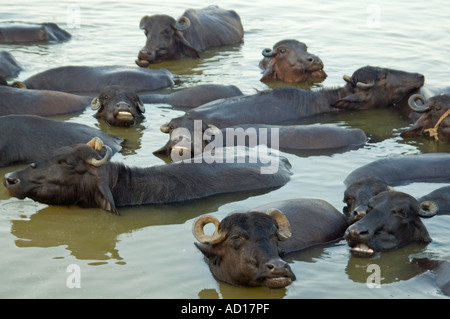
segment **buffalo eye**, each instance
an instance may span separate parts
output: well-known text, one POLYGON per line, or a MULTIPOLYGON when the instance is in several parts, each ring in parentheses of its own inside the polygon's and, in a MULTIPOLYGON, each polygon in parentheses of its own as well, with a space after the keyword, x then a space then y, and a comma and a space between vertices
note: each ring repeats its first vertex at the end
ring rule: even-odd
POLYGON ((73 165, 75 164, 71 161, 67 159, 62 159, 57 162, 61 165, 71 167, 75 166, 73 165))
POLYGON ((172 29, 167 29, 169 28, 165 29, 160 33, 164 36, 170 38, 172 35, 172 29))
POLYGON ((407 212, 403 209, 397 209, 399 210, 394 210, 392 211, 394 215, 398 216, 399 218, 403 218, 402 219, 407 217, 407 212))
POLYGON ((287 50, 287 49, 283 47, 279 49, 279 53, 284 54, 287 50))
POLYGON ((434 109, 432 110, 437 112, 441 111, 442 107, 443 106, 439 103, 437 103, 431 107, 434 109))
POLYGON ((29 164, 30 168, 34 169, 35 168, 37 167, 36 163, 32 162, 34 163, 31 163, 29 164))

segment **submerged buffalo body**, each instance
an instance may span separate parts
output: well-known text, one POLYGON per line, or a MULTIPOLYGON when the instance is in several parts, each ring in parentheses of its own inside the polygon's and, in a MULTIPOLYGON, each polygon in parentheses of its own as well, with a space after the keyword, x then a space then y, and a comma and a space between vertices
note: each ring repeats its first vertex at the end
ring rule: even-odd
POLYGON ((103 132, 95 128, 82 124, 58 121, 37 116, 29 115, 9 115, 7 116, 0 116, 0 143, 0 167, 20 163, 29 163, 41 160, 47 158, 48 154, 56 150, 61 147, 78 143, 82 143, 94 136, 98 136, 112 149, 113 153, 121 150, 122 139, 103 132))
POLYGON ((15 43, 28 43, 51 42, 60 42, 69 40, 71 37, 70 33, 62 29, 56 23, 41 23, 43 24, 36 23, 14 22, 2 22, 0 25, 0 43, 14 44, 15 43))
POLYGON ((123 127, 130 127, 135 125, 140 120, 144 118, 145 106, 137 94, 131 89, 125 88, 121 86, 108 86, 101 91, 98 97, 94 98, 91 103, 91 108, 97 111, 94 116, 97 118, 103 118, 109 125, 123 127))
POLYGON ((179 135, 172 133, 171 138, 166 145, 153 153, 168 156, 174 152, 179 153, 180 150, 186 151, 195 154, 195 151, 202 147, 204 142, 210 148, 217 149, 231 145, 253 147, 257 145, 266 145, 271 148, 293 153, 300 154, 343 152, 352 149, 356 149, 365 145, 367 138, 366 134, 360 129, 349 129, 326 125, 285 125, 287 126, 258 124, 248 125, 240 125, 219 129, 211 126, 205 131, 204 138, 199 141, 191 136, 179 135))
MULTIPOLYGON (((350 224, 365 216, 369 200, 376 195, 382 192, 392 190, 393 187, 405 185, 417 182, 444 183, 450 182, 450 167, 448 164, 450 160, 450 154, 440 153, 434 153, 430 154, 424 154, 393 157, 377 160, 356 169, 349 174, 344 181, 346 188, 344 195, 344 203, 346 203, 344 210, 349 220, 350 224)), ((422 206, 422 201, 420 201, 422 209, 426 210, 428 208, 422 206)))
POLYGON ((413 262, 421 267, 434 273, 434 277, 436 284, 440 289, 443 294, 450 297, 450 263, 448 255, 444 260, 437 259, 421 258, 414 258, 413 262))
POLYGON ((351 249, 351 253, 357 256, 366 257, 372 256, 377 252, 394 250, 412 242, 430 243, 431 239, 427 230, 420 217, 431 217, 435 215, 437 211, 425 211, 420 208, 419 204, 415 198, 405 193, 394 191, 387 191, 378 194, 370 199, 368 205, 368 210, 365 216, 347 228, 345 235, 346 240, 351 249))
POLYGON ((147 40, 145 46, 140 50, 136 63, 142 67, 146 67, 153 63, 158 63, 167 60, 175 60, 184 57, 189 57, 198 58, 200 53, 209 48, 235 44, 241 42, 243 38, 243 27, 239 16, 235 11, 222 9, 216 6, 210 6, 203 9, 188 9, 178 20, 166 15, 162 15, 144 16, 140 22, 140 28, 144 30, 147 40))
POLYGON ((141 100, 145 103, 163 103, 168 104, 175 108, 193 108, 215 100, 231 97, 243 95, 242 91, 237 87, 233 85, 202 84, 166 94, 160 94, 152 93, 140 95, 141 100))
POLYGON ((303 82, 312 79, 324 79, 328 75, 323 71, 324 65, 320 58, 307 52, 307 46, 303 43, 296 40, 282 40, 274 45, 272 49, 265 49, 261 52, 264 57, 260 62, 259 65, 263 71, 263 75, 260 80, 264 82, 275 80, 280 80, 286 82, 303 82))
POLYGON ((413 111, 423 113, 412 126, 401 134, 402 137, 410 137, 419 136, 427 134, 437 140, 445 142, 450 142, 450 94, 443 94, 432 97, 425 101, 425 99, 420 95, 414 95, 410 97, 409 104, 413 111), (416 100, 421 100, 424 104, 420 106, 417 104, 416 100))
POLYGON ((256 163, 237 158, 234 163, 223 163, 201 159, 200 163, 194 161, 174 163, 146 168, 130 168, 121 164, 108 162, 112 151, 95 137, 87 144, 77 144, 57 149, 49 159, 36 162, 21 170, 5 175, 4 182, 7 191, 13 196, 20 198, 28 197, 34 200, 52 205, 78 205, 82 207, 98 207, 117 214, 117 207, 138 205, 182 202, 220 194, 239 192, 248 192, 281 187, 290 180, 290 165, 286 158, 276 157, 278 168, 270 174, 263 174, 263 169, 270 158, 266 158, 256 163), (106 147, 106 155, 101 157, 98 151, 106 147))
POLYGON ((22 70, 22 68, 15 58, 14 58, 12 54, 7 51, 0 51, 0 81, 3 77, 3 80, 8 80, 8 79, 16 77, 22 70))
POLYGON ((17 88, 5 86, 0 86, 0 116, 12 114, 25 114, 47 116, 59 115, 84 111, 90 104, 91 98, 84 96, 67 93, 48 90, 25 90, 17 88))
POLYGON ((265 286, 271 288, 282 288, 292 283, 296 278, 289 266, 281 257, 291 252, 298 251, 319 244, 331 242, 343 237, 347 225, 345 219, 335 208, 323 200, 309 199, 296 199, 271 203, 258 207, 246 212, 237 212, 229 215, 220 222, 214 216, 202 216, 195 223, 193 229, 194 235, 199 242, 195 244, 203 254, 212 273, 216 279, 236 286, 265 286), (209 223, 214 223, 216 227, 214 234, 210 236, 204 234, 203 227, 209 223))
POLYGON ((136 92, 149 91, 170 87, 174 84, 174 77, 167 69, 147 69, 134 67, 116 66, 65 66, 47 70, 30 77, 24 81, 16 83, 16 85, 32 89, 43 89, 67 92, 72 93, 94 93, 96 94, 109 85, 118 85, 133 88, 136 92))
POLYGON ((344 110, 368 109, 386 107, 395 104, 423 85, 424 77, 419 74, 373 67, 368 66, 355 71, 352 77, 344 76, 347 83, 344 87, 336 89, 325 89, 313 92, 296 88, 277 88, 252 95, 247 95, 223 99, 211 102, 191 110, 181 117, 174 119, 164 127, 167 132, 179 127, 192 129, 194 120, 202 120, 206 125, 211 124, 221 128, 242 124, 279 124, 322 113, 344 110))

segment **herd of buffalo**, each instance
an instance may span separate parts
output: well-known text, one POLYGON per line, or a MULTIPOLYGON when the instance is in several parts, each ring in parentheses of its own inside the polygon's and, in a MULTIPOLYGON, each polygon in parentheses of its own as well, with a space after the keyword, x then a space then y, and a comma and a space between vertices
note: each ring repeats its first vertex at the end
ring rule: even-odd
MULTIPOLYGON (((280 150, 353 149, 364 146, 368 139, 362 130, 316 125, 295 125, 299 119, 323 113, 353 111, 394 106, 402 116, 411 120, 411 127, 400 134, 404 138, 425 135, 439 143, 450 142, 450 96, 445 94, 425 98, 419 92, 424 83, 424 75, 379 67, 365 66, 356 69, 351 76, 345 75, 342 86, 312 91, 293 87, 278 87, 246 96, 236 86, 200 85, 176 91, 169 91, 178 78, 167 70, 146 68, 161 61, 200 57, 202 52, 210 48, 236 44, 243 40, 244 30, 237 12, 210 6, 200 10, 188 9, 178 20, 166 15, 143 16, 139 24, 146 36, 145 46, 137 53, 136 66, 64 66, 41 72, 21 82, 13 80, 21 71, 21 66, 8 51, 0 53, 0 167, 21 163, 28 164, 25 168, 5 174, 3 182, 8 194, 19 199, 28 198, 51 205, 78 205, 82 207, 98 207, 115 214, 124 206, 181 202, 227 193, 276 189, 289 182, 291 165, 286 158, 269 154, 255 163, 237 160, 232 163, 218 163, 207 158, 197 161, 194 150, 207 148, 214 138, 202 139, 200 145, 190 138, 201 120, 201 133, 216 136, 228 128, 278 129, 280 150), (146 116, 145 103, 166 103, 187 112, 161 126, 161 131, 168 134, 168 143, 153 153, 164 156, 182 152, 190 154, 189 160, 145 168, 133 168, 109 160, 121 147, 122 139, 85 125, 54 120, 50 116, 80 112, 90 106, 99 120, 118 127, 133 127, 146 116), (278 167, 272 174, 261 174, 264 164, 276 160, 278 167), (158 94, 151 92, 165 88, 169 90, 158 94)), ((221 221, 210 215, 200 216, 192 227, 197 244, 215 278, 233 285, 278 288, 286 287, 296 278, 289 265, 281 258, 288 253, 345 238, 352 254, 366 258, 383 251, 394 250, 411 242, 429 243, 432 239, 420 218, 450 213, 450 193, 448 185, 418 199, 392 187, 418 182, 450 183, 450 154, 433 153, 387 158, 372 162, 354 171, 345 179, 344 214, 325 201, 313 199, 294 199, 270 203, 241 212, 234 212, 221 221), (215 224, 215 233, 206 236, 202 228, 209 223, 215 224)), ((305 44, 293 39, 285 39, 262 51, 262 81, 302 82, 327 78, 323 63, 319 57, 308 52, 305 44)), ((36 24, 0 22, 0 44, 69 41, 71 35, 53 23, 36 24)), ((432 261, 422 262, 448 280, 441 285, 442 292, 450 294, 449 272, 438 271, 448 264, 432 261)), ((239 147, 248 147, 245 141, 239 147)))

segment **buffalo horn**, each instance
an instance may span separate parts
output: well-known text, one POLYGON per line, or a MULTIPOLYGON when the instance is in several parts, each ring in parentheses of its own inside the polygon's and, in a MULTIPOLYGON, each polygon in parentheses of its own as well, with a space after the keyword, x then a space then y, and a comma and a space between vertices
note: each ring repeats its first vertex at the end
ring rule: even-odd
POLYGON ((198 241, 203 244, 208 244, 213 245, 221 242, 226 237, 226 233, 223 233, 218 230, 219 223, 218 219, 209 215, 205 215, 207 216, 202 216, 197 219, 193 226, 193 234, 198 241), (211 223, 215 224, 215 229, 214 234, 210 236, 205 234, 203 229, 205 225, 211 223))
POLYGON ((183 16, 181 17, 180 17, 176 23, 176 26, 175 26, 178 31, 183 31, 189 28, 191 23, 188 17, 183 16))
POLYGON ((356 84, 358 88, 365 89, 371 88, 376 84, 373 81, 369 83, 360 82, 356 82, 358 83, 356 84))
POLYGON ((170 128, 169 123, 166 123, 160 126, 160 128, 161 132, 165 133, 169 133, 170 132, 170 128))
POLYGON ((104 147, 106 149, 106 153, 104 157, 103 158, 99 160, 94 158, 92 158, 86 161, 89 164, 96 167, 100 167, 106 164, 109 160, 112 155, 112 150, 109 146, 105 145, 101 139, 97 137, 95 137, 90 141, 86 144, 93 148, 97 151, 101 151, 104 147))
POLYGON ((428 218, 432 217, 436 215, 438 211, 438 206, 435 202, 431 201, 423 201, 425 202, 421 202, 419 206, 419 211, 418 215, 421 217, 428 218))
POLYGON ((430 109, 430 107, 428 106, 426 106, 425 100, 423 96, 419 94, 414 94, 410 96, 408 100, 408 104, 411 109, 416 112, 424 112, 430 109), (422 105, 418 105, 416 101, 416 100, 420 100, 422 103, 422 105))
POLYGON ((282 241, 287 240, 291 235, 290 224, 287 218, 280 210, 273 208, 266 211, 266 213, 274 218, 278 225, 278 229, 279 239, 282 241))
POLYGON ((141 113, 145 113, 145 108, 144 104, 140 98, 139 98, 137 103, 138 105, 138 107, 141 112, 141 113))
POLYGON ((99 99, 96 97, 92 99, 91 104, 91 108, 92 110, 96 110, 100 108, 101 107, 101 103, 99 99))
POLYGON ((16 81, 11 84, 11 86, 15 88, 26 89, 27 89, 26 85, 22 82, 20 81, 16 81))
POLYGON ((262 50, 261 54, 265 57, 273 57, 275 54, 274 50, 273 52, 272 49, 268 48, 266 48, 262 50))
POLYGON ((352 83, 351 76, 347 75, 344 75, 343 78, 346 82, 351 83, 352 83))

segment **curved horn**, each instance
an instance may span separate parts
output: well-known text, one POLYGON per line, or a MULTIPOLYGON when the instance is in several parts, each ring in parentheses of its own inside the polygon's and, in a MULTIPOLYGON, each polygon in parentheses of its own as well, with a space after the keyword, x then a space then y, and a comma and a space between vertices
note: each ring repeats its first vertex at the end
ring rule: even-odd
POLYGON ((102 104, 101 104, 100 100, 96 97, 92 99, 91 104, 91 108, 92 110, 96 110, 100 108, 102 104))
POLYGON ((273 57, 276 53, 276 52, 269 48, 266 48, 262 50, 261 54, 265 57, 273 57))
POLYGON ((419 210, 418 215, 421 217, 428 218, 432 217, 436 215, 438 211, 438 206, 435 202, 431 201, 424 201, 419 204, 419 210))
POLYGON ((22 82, 20 81, 16 81, 12 83, 11 86, 11 87, 23 89, 27 89, 26 85, 22 82))
POLYGON ((280 210, 273 208, 266 211, 266 213, 274 218, 278 225, 278 227, 279 239, 282 241, 287 240, 292 234, 290 228, 290 224, 287 218, 280 210))
POLYGON ((408 100, 408 104, 411 109, 416 112, 420 112, 421 113, 429 110, 430 108, 430 106, 426 106, 425 98, 420 94, 414 94, 410 96, 408 100), (423 104, 424 105, 418 105, 416 101, 416 100, 420 100, 423 104))
POLYGON ((139 97, 137 102, 138 106, 138 107, 141 112, 141 113, 145 113, 145 107, 143 102, 139 97))
POLYGON ((357 82, 356 86, 359 88, 365 89, 372 88, 375 84, 376 83, 372 81, 372 82, 367 83, 361 82, 357 82))
POLYGON ((178 31, 183 31, 189 28, 191 23, 188 17, 183 16, 179 18, 175 26, 178 31))
POLYGON ((97 137, 95 137, 90 141, 86 144, 93 148, 97 151, 101 151, 104 147, 106 149, 106 153, 105 155, 102 159, 98 160, 99 159, 92 158, 86 161, 89 164, 96 167, 100 167, 104 165, 108 162, 112 155, 112 150, 109 146, 105 145, 101 139, 97 137))
POLYGON ((343 78, 346 82, 351 83, 352 83, 351 76, 347 75, 344 75, 343 78))
POLYGON ((213 245, 222 242, 226 236, 226 233, 223 233, 218 230, 219 223, 218 219, 209 215, 205 215, 207 216, 202 216, 197 219, 193 226, 192 232, 194 236, 200 243, 213 245), (213 235, 209 236, 204 234, 203 226, 212 222, 215 226, 215 230, 213 235))
POLYGON ((160 126, 160 128, 161 132, 165 133, 169 133, 170 131, 170 127, 169 123, 166 123, 160 126))

